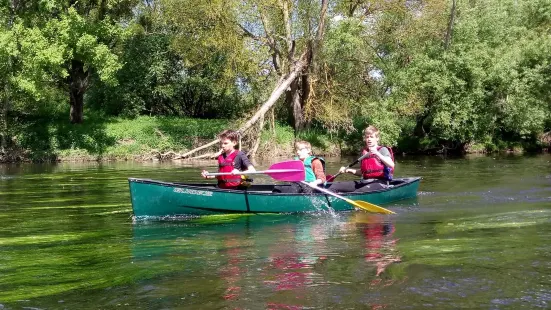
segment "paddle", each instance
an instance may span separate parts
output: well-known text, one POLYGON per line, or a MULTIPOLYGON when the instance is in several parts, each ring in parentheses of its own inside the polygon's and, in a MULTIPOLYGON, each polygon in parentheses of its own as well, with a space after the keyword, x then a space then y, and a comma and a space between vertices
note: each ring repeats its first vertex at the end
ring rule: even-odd
POLYGON ((339 195, 331 191, 321 187, 316 186, 304 181, 300 182, 304 184, 313 188, 314 189, 335 197, 344 200, 349 203, 358 208, 368 211, 376 213, 391 214, 395 214, 395 212, 367 202, 359 200, 352 200, 345 197, 339 195))
MULTIPOLYGON (((363 155, 359 158, 354 161, 354 162, 350 164, 345 168, 349 168, 355 165, 359 162, 365 158, 369 156, 370 153, 368 151, 367 153, 363 155)), ((327 179, 326 177, 327 182, 332 182, 337 176, 341 174, 341 172, 336 173, 338 174, 332 175, 327 175, 327 179)))
POLYGON ((207 173, 208 176, 233 175, 243 175, 264 174, 268 175, 274 179, 279 181, 296 182, 303 181, 305 178, 305 174, 304 165, 302 161, 298 160, 291 160, 293 161, 288 161, 276 163, 270 166, 268 170, 262 171, 249 172, 245 171, 237 174, 234 174, 230 172, 218 173, 207 173))

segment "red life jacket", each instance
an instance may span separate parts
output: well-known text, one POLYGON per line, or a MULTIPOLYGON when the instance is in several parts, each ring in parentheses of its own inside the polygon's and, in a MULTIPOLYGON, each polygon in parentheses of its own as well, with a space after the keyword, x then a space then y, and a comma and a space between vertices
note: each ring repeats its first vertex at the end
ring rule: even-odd
MULTIPOLYGON (((218 158, 219 172, 232 172, 234 168, 234 161, 239 151, 235 150, 224 158, 222 153, 218 158)), ((220 176, 217 176, 219 188, 225 188, 223 189, 231 188, 235 188, 242 184, 241 183, 242 179, 241 179, 240 175, 224 175, 220 176)))
MULTIPOLYGON (((391 180, 393 175, 394 169, 389 167, 386 167, 378 157, 372 154, 362 160, 361 163, 362 179, 378 179, 391 180), (385 173, 385 167, 387 171, 385 173)), ((390 147, 387 147, 390 153, 392 161, 394 162, 394 158, 393 153, 390 147)), ((362 150, 362 156, 369 152, 366 148, 362 150)), ((382 148, 382 146, 378 146, 377 149, 378 150, 382 148)))

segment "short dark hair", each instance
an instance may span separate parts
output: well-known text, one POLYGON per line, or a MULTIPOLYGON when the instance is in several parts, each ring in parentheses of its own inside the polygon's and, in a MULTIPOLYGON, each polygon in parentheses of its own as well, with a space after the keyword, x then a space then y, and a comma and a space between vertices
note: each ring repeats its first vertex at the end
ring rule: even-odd
POLYGON ((225 130, 218 135, 219 140, 228 139, 234 143, 238 143, 239 134, 237 131, 231 130, 225 130))

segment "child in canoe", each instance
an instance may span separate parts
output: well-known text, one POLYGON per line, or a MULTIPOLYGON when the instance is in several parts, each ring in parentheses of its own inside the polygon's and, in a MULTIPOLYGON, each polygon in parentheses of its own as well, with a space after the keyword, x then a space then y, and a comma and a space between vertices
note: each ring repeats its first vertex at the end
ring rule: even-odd
MULTIPOLYGON (((219 172, 230 172, 234 174, 232 175, 215 176, 218 180, 218 187, 225 189, 246 189, 245 181, 247 181, 241 177, 240 172, 252 172, 256 171, 254 167, 245 154, 241 151, 236 149, 238 142, 239 133, 232 130, 224 130, 219 136, 221 147, 221 153, 218 157, 219 172)), ((210 176, 206 170, 203 170, 201 174, 204 178, 214 178, 214 176, 210 176)))
POLYGON ((392 151, 389 147, 379 146, 380 134, 379 130, 374 126, 369 126, 364 131, 364 138, 366 146, 362 151, 361 155, 370 154, 360 162, 360 169, 341 167, 339 173, 349 173, 361 177, 361 181, 335 182, 328 188, 335 192, 366 192, 386 188, 393 175, 395 165, 394 158, 392 151))
MULTIPOLYGON (((326 180, 325 169, 325 162, 323 158, 312 155, 312 148, 310 143, 306 141, 297 141, 295 144, 295 148, 297 156, 295 159, 303 161, 305 168, 305 182, 308 182, 311 186, 316 187, 325 184, 326 180)), ((276 186, 273 192, 298 193, 312 193, 312 187, 299 183, 291 183, 290 185, 276 186)))

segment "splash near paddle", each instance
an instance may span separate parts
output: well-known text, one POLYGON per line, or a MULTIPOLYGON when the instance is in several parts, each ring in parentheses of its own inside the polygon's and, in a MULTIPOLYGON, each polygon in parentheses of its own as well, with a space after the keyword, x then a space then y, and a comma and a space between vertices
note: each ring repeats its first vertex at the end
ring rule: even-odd
POLYGON ((301 183, 311 187, 314 189, 335 197, 343 200, 356 207, 370 212, 386 214, 395 214, 395 212, 389 210, 368 202, 359 200, 352 200, 345 197, 339 195, 327 189, 313 185, 305 181, 301 181, 301 183))

